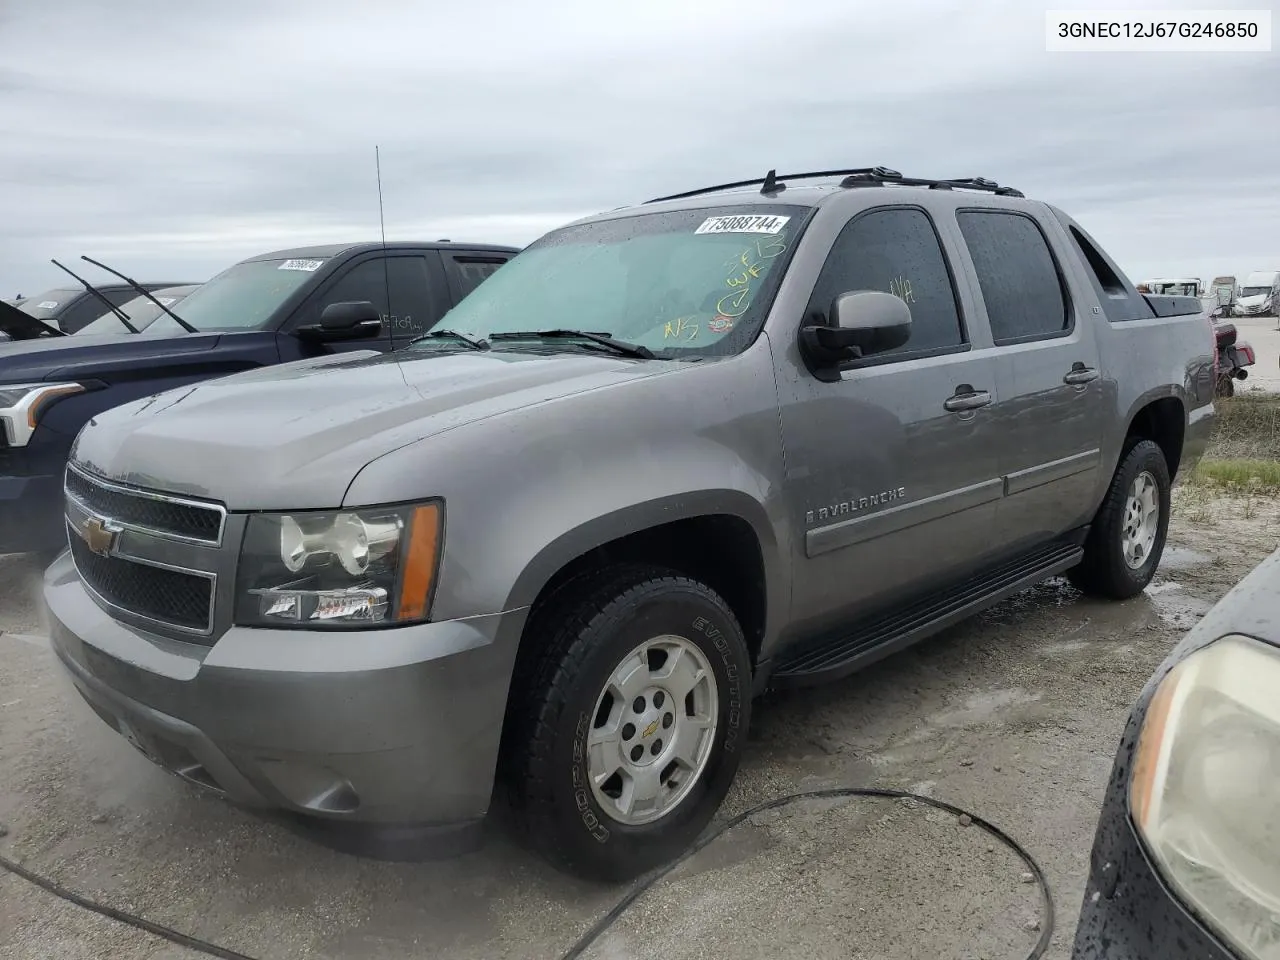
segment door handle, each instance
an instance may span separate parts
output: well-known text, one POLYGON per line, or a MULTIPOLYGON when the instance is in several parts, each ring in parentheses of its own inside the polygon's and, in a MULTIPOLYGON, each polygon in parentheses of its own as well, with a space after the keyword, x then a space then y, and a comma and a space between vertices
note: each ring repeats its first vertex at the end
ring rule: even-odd
POLYGON ((979 390, 974 390, 967 385, 962 385, 963 393, 959 389, 956 394, 944 402, 944 407, 947 411, 954 412, 970 411, 989 405, 992 401, 992 397, 989 391, 979 390))
POLYGON ((1094 368, 1085 367, 1082 363, 1077 362, 1068 373, 1063 376, 1063 383, 1070 385, 1084 385, 1099 378, 1099 371, 1094 368))

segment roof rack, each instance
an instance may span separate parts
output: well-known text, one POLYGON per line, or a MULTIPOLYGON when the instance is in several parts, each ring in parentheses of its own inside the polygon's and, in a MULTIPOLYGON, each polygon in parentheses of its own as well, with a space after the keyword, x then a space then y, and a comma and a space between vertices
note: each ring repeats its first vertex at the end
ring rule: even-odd
POLYGON ((774 195, 786 189, 786 181, 795 180, 843 177, 839 185, 845 188, 868 186, 880 186, 886 183, 925 187, 942 190, 967 189, 989 192, 1002 196, 1025 197, 1022 192, 981 177, 958 178, 943 180, 905 177, 897 171, 883 166, 866 168, 820 171, 780 175, 773 168, 762 178, 715 185, 652 199, 645 203, 654 203, 688 198, 731 189, 760 185, 762 195, 774 195))

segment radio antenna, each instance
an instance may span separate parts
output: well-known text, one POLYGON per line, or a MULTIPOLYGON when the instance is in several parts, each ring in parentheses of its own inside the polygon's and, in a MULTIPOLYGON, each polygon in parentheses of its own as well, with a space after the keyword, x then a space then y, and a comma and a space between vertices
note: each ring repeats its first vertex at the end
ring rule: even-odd
MULTIPOLYGON (((389 266, 386 254, 385 221, 380 166, 380 148, 375 143, 375 162, 378 196, 381 238, 382 258, 384 269, 384 285, 387 307, 387 322, 390 326, 394 315, 392 308, 389 279, 389 266)), ((392 335, 393 331, 388 330, 388 336, 392 335)))

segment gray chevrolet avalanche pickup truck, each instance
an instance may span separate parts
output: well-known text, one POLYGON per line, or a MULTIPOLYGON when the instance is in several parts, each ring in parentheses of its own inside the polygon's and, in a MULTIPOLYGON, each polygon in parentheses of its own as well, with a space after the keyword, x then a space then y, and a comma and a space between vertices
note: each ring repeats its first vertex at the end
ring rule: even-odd
POLYGON ((928 181, 871 168, 767 178, 700 190, 585 219, 551 232, 508 263, 446 315, 430 337, 392 354, 316 358, 174 390, 100 414, 79 432, 65 478, 69 551, 48 568, 44 586, 55 650, 87 702, 158 765, 229 798, 401 838, 477 826, 502 781, 531 841, 566 869, 596 877, 625 878, 672 858, 709 824, 745 751, 753 697, 768 686, 837 679, 1045 578, 1065 573, 1084 590, 1119 599, 1140 593, 1158 566, 1169 519, 1171 481, 1200 457, 1212 422, 1214 339, 1198 300, 1140 295, 1092 238, 1063 212, 984 179, 928 181))

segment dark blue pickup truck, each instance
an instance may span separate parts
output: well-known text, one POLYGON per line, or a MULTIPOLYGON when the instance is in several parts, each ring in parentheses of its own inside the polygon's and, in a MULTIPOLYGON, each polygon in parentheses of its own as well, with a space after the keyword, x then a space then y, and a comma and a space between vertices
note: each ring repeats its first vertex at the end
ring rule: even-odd
POLYGON ((65 545, 62 511, 63 472, 72 441, 85 422, 106 409, 169 389, 244 370, 349 350, 392 350, 427 333, 453 305, 519 251, 513 247, 443 241, 316 246, 263 254, 240 262, 205 283, 138 334, 88 335, 39 335, 37 319, 0 304, 0 324, 13 338, 0 344, 0 553, 55 552, 65 545))

